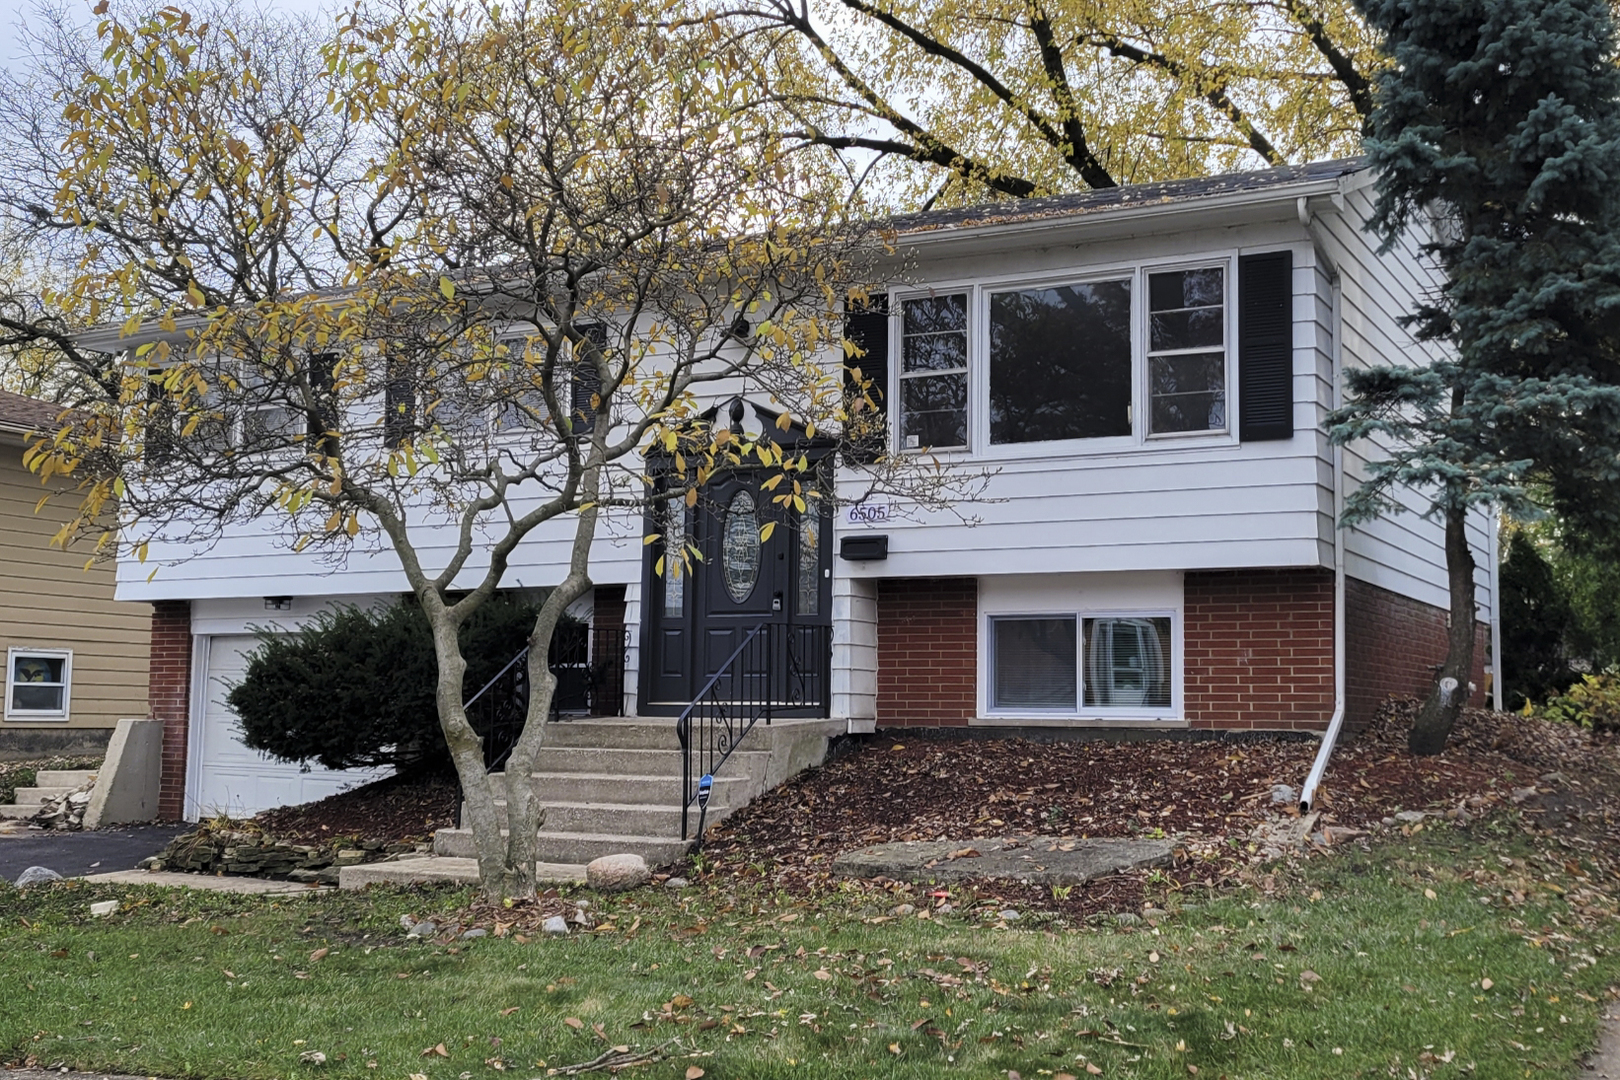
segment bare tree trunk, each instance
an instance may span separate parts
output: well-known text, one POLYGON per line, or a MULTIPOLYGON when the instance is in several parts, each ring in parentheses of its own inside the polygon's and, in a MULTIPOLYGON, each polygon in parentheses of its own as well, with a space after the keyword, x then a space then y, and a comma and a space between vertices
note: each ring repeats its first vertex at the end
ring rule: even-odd
POLYGON ((505 897, 528 898, 536 893, 537 834, 544 821, 545 811, 534 790, 533 771, 546 736, 546 725, 557 681, 549 666, 549 652, 555 629, 568 608, 592 586, 587 572, 599 514, 596 504, 601 470, 598 464, 584 469, 580 490, 584 505, 577 518, 568 574, 549 594, 538 615, 529 643, 530 696, 523 729, 505 764, 505 782, 508 828, 502 881, 505 897))
POLYGON ((445 615, 442 605, 432 603, 427 610, 433 633, 439 672, 436 700, 440 721, 459 779, 464 805, 463 821, 472 832, 482 885, 487 896, 500 900, 504 854, 500 839, 500 826, 493 790, 487 774, 482 741, 468 721, 464 705, 464 679, 466 663, 461 651, 457 626, 445 615))
POLYGON ((1467 538, 1467 507, 1453 506, 1447 510, 1445 517, 1445 540, 1450 600, 1450 623, 1448 631, 1448 651, 1438 679, 1415 720, 1409 736, 1409 749, 1414 755, 1427 756, 1442 752, 1462 708, 1468 700, 1475 645, 1475 561, 1467 538))

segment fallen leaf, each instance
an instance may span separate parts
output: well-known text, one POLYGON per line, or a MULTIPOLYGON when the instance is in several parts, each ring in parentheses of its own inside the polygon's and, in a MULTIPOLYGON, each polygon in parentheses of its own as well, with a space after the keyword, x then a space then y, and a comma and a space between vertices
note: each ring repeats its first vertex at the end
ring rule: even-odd
POLYGON ((575 1017, 566 1017, 563 1022, 568 1026, 576 1030, 581 1030, 584 1026, 583 1022, 579 1019, 575 1017))
POLYGON ((1489 990, 1494 986, 1494 982, 1489 978, 1483 978, 1480 983, 1481 990, 1489 990))
POLYGON ((1102 1069, 1093 1063, 1087 1062, 1085 1066, 1086 1072, 1091 1075, 1101 1075, 1103 1071, 1102 1069))
POLYGON ((816 979, 820 981, 830 981, 835 977, 824 968, 816 970, 813 974, 816 979))
POLYGON ((319 961, 329 954, 329 949, 325 947, 317 949, 310 953, 309 958, 311 962, 319 961))
POLYGON ((1437 899, 1437 895, 1433 889, 1429 888, 1425 888, 1424 893, 1425 898, 1429 900, 1433 900, 1437 899))
POLYGON ((234 972, 227 969, 222 969, 222 973, 226 978, 231 979, 237 978, 234 972))
POLYGON ((503 1017, 508 1016, 520 1010, 520 1007, 514 1006, 499 1011, 499 1015, 503 1017))
POLYGON ((700 1080, 705 1074, 705 1070, 695 1064, 686 1068, 685 1075, 686 1080, 700 1080))
POLYGON ((1056 1073, 1053 1080, 1076 1080, 1076 1077, 1072 1074, 1064 1072, 1056 1073))
MULTIPOLYGON (((888 1048, 890 1053, 898 1056, 902 1054, 902 1050, 898 1042, 889 1044, 888 1048)), ((1016 1077, 1017 1074, 1013 1073, 1009 1077, 1016 1077)))
POLYGON ((1148 959, 1150 963, 1158 963, 1160 960, 1160 954, 1156 951, 1149 952, 1148 959))
POLYGON ((426 1049, 422 1051, 420 1057, 436 1056, 449 1059, 450 1055, 443 1041, 435 1046, 426 1049))

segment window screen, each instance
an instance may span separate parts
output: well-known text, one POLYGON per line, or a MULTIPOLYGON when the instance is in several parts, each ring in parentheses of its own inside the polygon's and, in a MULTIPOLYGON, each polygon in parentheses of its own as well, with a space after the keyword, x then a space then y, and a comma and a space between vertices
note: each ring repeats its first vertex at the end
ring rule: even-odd
POLYGON ((990 301, 990 410, 992 444, 1129 435, 1132 431, 1131 281, 1117 280, 992 294, 990 301))
POLYGON ((1148 373, 1151 434, 1226 429, 1226 362, 1224 268, 1217 267, 1149 274, 1149 312, 1148 373))
POLYGON ((66 714, 69 662, 65 654, 41 654, 13 651, 9 657, 7 714, 14 716, 62 717, 66 714))
POLYGON ((1171 705, 1172 667, 1170 617, 1150 618, 1085 618, 1084 704, 1089 707, 1112 708, 1149 707, 1168 709, 1171 705))
POLYGON ((901 444, 906 449, 966 447, 968 439, 968 377, 967 294, 951 294, 904 301, 903 344, 901 371, 901 444))
POLYGON ((1077 696, 1077 619, 1071 617, 997 618, 991 621, 992 673, 991 704, 994 709, 1031 709, 1075 711, 1077 696))

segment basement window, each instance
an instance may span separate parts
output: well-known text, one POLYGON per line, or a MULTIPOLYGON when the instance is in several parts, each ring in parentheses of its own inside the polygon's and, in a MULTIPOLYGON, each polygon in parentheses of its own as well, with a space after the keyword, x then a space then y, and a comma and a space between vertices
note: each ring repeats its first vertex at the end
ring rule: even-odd
POLYGON ((8 650, 5 716, 7 720, 67 720, 70 692, 72 653, 68 650, 33 649, 13 648, 8 650))

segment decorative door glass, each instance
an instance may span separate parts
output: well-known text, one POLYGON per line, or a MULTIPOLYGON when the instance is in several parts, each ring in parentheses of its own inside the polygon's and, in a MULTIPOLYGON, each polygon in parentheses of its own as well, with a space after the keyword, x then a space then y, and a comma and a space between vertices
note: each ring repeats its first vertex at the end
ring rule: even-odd
POLYGON ((758 579, 762 554, 755 500, 748 491, 739 491, 732 497, 725 514, 722 537, 722 572, 727 591, 734 602, 740 604, 746 601, 752 592, 758 579))

